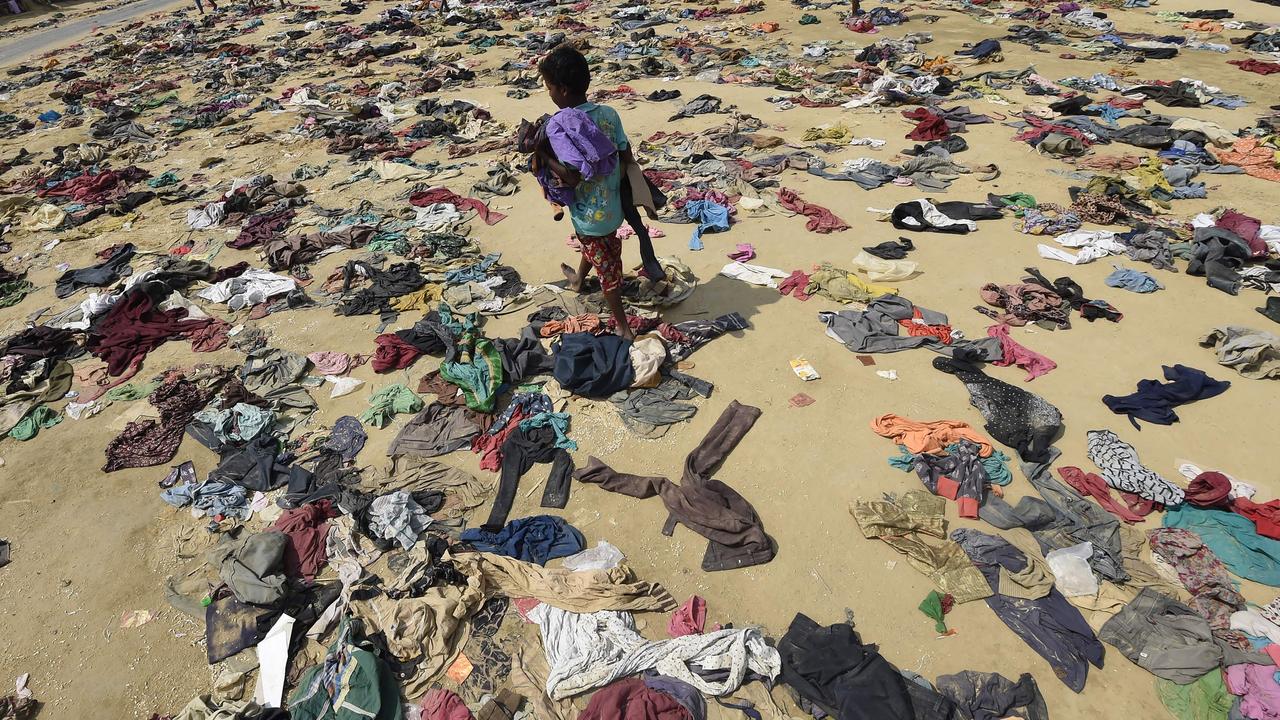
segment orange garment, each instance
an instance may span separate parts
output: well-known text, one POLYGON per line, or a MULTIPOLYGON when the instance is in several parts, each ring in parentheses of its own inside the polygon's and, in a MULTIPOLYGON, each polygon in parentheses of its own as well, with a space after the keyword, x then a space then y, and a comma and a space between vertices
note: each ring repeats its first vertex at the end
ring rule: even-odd
POLYGON ((1277 166, 1276 151, 1270 147, 1262 144, 1257 137, 1245 137, 1236 141, 1231 150, 1216 150, 1215 153, 1221 163, 1241 166, 1246 174, 1275 182, 1280 182, 1280 170, 1277 166))
POLYGON ((600 317, 594 314, 583 314, 575 316, 571 316, 563 320, 552 320, 545 323, 539 332, 542 337, 553 337, 565 333, 593 333, 601 327, 600 317))
POLYGON ((968 424, 957 420, 943 420, 931 422, 920 422, 892 414, 885 414, 871 421, 873 431, 904 446, 912 453, 945 454, 945 447, 961 440, 967 440, 979 446, 979 457, 989 457, 993 450, 991 442, 978 433, 968 424))
POLYGON ((777 32, 780 28, 779 23, 772 21, 767 21, 758 23, 751 26, 752 28, 767 33, 777 32))
POLYGON ((899 320, 899 324, 906 332, 908 336, 922 336, 935 337, 943 343, 949 345, 952 341, 952 328, 947 324, 933 325, 926 324, 922 320, 922 314, 919 308, 915 308, 913 319, 899 320))
POLYGON ((1182 29, 1192 30, 1201 32, 1216 33, 1222 32, 1224 28, 1223 24, 1205 19, 1199 19, 1184 24, 1182 29))

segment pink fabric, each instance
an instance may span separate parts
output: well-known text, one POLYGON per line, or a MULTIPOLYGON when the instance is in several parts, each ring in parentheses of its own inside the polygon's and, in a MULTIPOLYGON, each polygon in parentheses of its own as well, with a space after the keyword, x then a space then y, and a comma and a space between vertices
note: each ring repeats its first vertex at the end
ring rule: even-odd
POLYGON ((1026 381, 1030 381, 1055 369, 1057 365, 1054 361, 1021 345, 1011 338, 1009 327, 1003 324, 996 324, 987 328, 987 336, 999 339, 1003 353, 1003 359, 992 364, 1003 367, 1015 364, 1019 367, 1027 371, 1026 381))
POLYGON ((306 356, 313 363, 315 372, 321 375, 344 375, 351 367, 351 358, 347 353, 334 351, 322 351, 311 353, 306 356))
POLYGON ((1275 681, 1274 676, 1276 667, 1252 664, 1242 664, 1228 667, 1226 671, 1226 684, 1229 692, 1242 698, 1240 709, 1244 716, 1256 720, 1280 720, 1280 684, 1275 681))
POLYGON ((694 595, 672 614, 668 627, 669 634, 672 638, 702 633, 705 626, 706 616, 706 602, 702 597, 694 595))
POLYGON ((1077 467, 1069 466, 1059 467, 1059 473, 1065 482, 1072 486, 1082 497, 1092 497, 1106 510, 1122 520, 1129 523, 1141 522, 1145 517, 1133 512, 1122 503, 1117 501, 1111 496, 1109 488, 1101 477, 1092 473, 1086 473, 1077 467))
POLYGON ((1262 224, 1258 219, 1245 215, 1234 210, 1227 210, 1217 219, 1216 226, 1234 233, 1243 239, 1249 246, 1254 257, 1264 257, 1268 251, 1266 244, 1258 235, 1262 224))
POLYGON ((443 689, 433 689, 427 691, 420 704, 422 715, 422 720, 472 720, 473 716, 460 697, 451 691, 443 689))
POLYGON ((534 598, 515 598, 512 602, 521 618, 528 622, 533 622, 527 615, 542 602, 534 598))
POLYGON ((1263 652, 1270 657, 1276 666, 1280 666, 1280 644, 1273 643, 1263 648, 1263 652))
POLYGON ((738 243, 734 252, 728 254, 728 258, 740 262, 745 262, 755 258, 756 254, 754 246, 749 243, 738 243))

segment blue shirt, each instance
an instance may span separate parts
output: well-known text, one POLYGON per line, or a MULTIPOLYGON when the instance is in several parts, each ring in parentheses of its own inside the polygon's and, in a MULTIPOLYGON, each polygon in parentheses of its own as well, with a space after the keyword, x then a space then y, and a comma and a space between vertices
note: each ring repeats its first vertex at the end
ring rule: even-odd
MULTIPOLYGON (((622 164, 620 157, 617 166, 610 174, 591 180, 583 180, 575 189, 575 201, 569 208, 571 220, 577 234, 588 236, 606 236, 616 231, 623 221, 620 187, 622 164)), ((610 139, 619 152, 628 149, 629 145, 620 119, 616 111, 607 106, 588 102, 575 107, 589 116, 604 135, 610 139)))

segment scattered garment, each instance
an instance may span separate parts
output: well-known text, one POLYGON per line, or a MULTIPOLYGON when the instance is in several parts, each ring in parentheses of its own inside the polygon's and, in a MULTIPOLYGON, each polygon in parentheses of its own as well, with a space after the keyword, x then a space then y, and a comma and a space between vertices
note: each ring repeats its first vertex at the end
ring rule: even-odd
POLYGON ((1247 518, 1228 511, 1204 509, 1187 504, 1168 509, 1163 518, 1164 527, 1189 530, 1198 535, 1206 546, 1236 575, 1265 585, 1280 586, 1280 541, 1259 535, 1253 522, 1247 518))
POLYGON ((969 529, 952 530, 951 537, 960 545, 983 574, 994 594, 985 601, 1001 620, 1052 666, 1057 677, 1075 692, 1082 692, 1087 679, 1089 663, 1100 669, 1103 665, 1104 648, 1078 611, 1054 588, 1043 598, 1031 600, 1010 597, 999 592, 1001 568, 1014 572, 1025 570, 1027 562, 1026 555, 1001 538, 969 529))
POLYGON ((546 515, 539 515, 512 520, 498 532, 489 532, 479 528, 466 530, 460 535, 460 539, 478 551, 499 554, 544 566, 549 560, 570 556, 580 552, 585 548, 585 542, 581 533, 562 518, 546 515))
POLYGON ((1172 366, 1163 366, 1163 373, 1167 383, 1156 380, 1140 380, 1136 392, 1126 396, 1104 395, 1102 400, 1112 412, 1128 416, 1135 428, 1139 428, 1137 420, 1141 419, 1154 424, 1169 425, 1179 420, 1174 408, 1181 405, 1218 396, 1230 388, 1231 382, 1215 380, 1202 371, 1179 364, 1172 366))
POLYGON ((636 632, 634 620, 630 613, 617 611, 600 611, 588 614, 573 613, 544 603, 527 612, 528 617, 538 624, 550 670, 545 690, 549 698, 556 699, 570 697, 649 670, 686 683, 707 695, 718 696, 730 694, 742 684, 748 672, 773 680, 781 670, 778 651, 767 645, 758 629, 726 630, 649 642, 636 632), (705 678, 693 672, 691 665, 706 671, 720 671, 718 679, 705 678))
POLYGON ((877 538, 907 557, 910 564, 931 579, 940 591, 954 597, 957 604, 988 597, 992 591, 959 545, 947 539, 944 499, 919 490, 905 492, 900 498, 877 500, 860 500, 850 504, 850 511, 865 538, 877 538))
POLYGON ((1140 462, 1136 450, 1109 430, 1093 430, 1086 433, 1089 458, 1101 469, 1101 474, 1110 487, 1171 507, 1179 505, 1184 501, 1184 491, 1145 466, 1140 462))
POLYGON ((1062 417, 1060 411, 1041 397, 989 376, 973 365, 948 358, 934 358, 933 363, 934 368, 957 377, 970 393, 970 402, 983 416, 986 421, 984 428, 993 438, 1017 450, 1021 458, 1027 462, 1040 462, 1049 457, 1050 449, 1062 429, 1062 417))
POLYGON ((727 570, 767 563, 776 555, 776 543, 765 532, 762 521, 749 501, 726 484, 711 477, 711 473, 720 467, 762 414, 759 409, 732 401, 700 443, 686 458, 684 474, 679 485, 661 477, 644 477, 616 472, 595 457, 589 458, 588 465, 574 475, 578 481, 598 484, 606 490, 642 499, 657 496, 661 498, 669 514, 662 533, 669 536, 678 522, 708 539, 708 545, 702 563, 703 571, 727 570))
POLYGON ((1181 684, 1191 683, 1208 672, 1217 670, 1223 662, 1223 650, 1215 643, 1209 624, 1191 608, 1151 588, 1144 588, 1133 601, 1103 625, 1099 633, 1100 638, 1117 649, 1127 658, 1160 678, 1181 684))
POLYGON ((1280 338, 1269 333, 1240 326, 1221 326, 1215 328, 1199 340, 1201 347, 1213 347, 1218 357, 1219 364, 1235 369, 1243 377, 1254 379, 1280 378, 1280 338))

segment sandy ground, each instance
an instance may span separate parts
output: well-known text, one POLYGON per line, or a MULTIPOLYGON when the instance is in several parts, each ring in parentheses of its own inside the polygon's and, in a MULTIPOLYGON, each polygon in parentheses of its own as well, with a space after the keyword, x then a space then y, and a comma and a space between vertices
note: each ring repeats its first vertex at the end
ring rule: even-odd
MULTIPOLYGON (((759 625, 778 637, 796 611, 832 623, 851 608, 865 640, 879 643, 888 660, 929 677, 966 669, 1035 675, 1055 717, 1165 718, 1150 676, 1108 647, 1105 669, 1092 671, 1086 691, 1076 696, 981 602, 959 606, 947 619, 958 635, 940 640, 916 606, 933 586, 887 546, 862 538, 847 509, 851 500, 919 487, 915 479, 886 465, 894 446, 869 430, 869 420, 888 411, 919 419, 955 418, 981 425, 961 383, 932 369, 929 351, 880 356, 867 368, 825 335, 816 313, 840 307, 820 297, 806 303, 715 275, 736 243, 754 242, 762 264, 790 270, 823 261, 846 264, 859 249, 900 235, 864 210, 921 197, 916 189, 888 186, 875 191, 790 172, 782 183, 839 214, 854 228, 829 236, 807 233, 800 218, 751 219, 706 240, 702 253, 686 251, 689 226, 667 225, 657 252, 681 256, 704 282, 692 298, 666 313, 672 321, 739 311, 752 327, 698 351, 694 373, 718 385, 695 419, 656 441, 634 439, 606 406, 580 402, 573 407, 579 464, 593 453, 624 472, 678 476, 684 457, 732 399, 763 408, 763 416, 717 476, 752 500, 781 549, 774 563, 739 571, 707 575, 698 568, 705 541, 683 528, 664 538, 662 506, 577 485, 564 515, 588 536, 619 545, 641 576, 664 582, 676 597, 706 596, 712 621, 759 625), (787 365, 796 355, 808 358, 824 377, 803 384, 787 365), (788 398, 803 390, 818 401, 803 410, 788 406, 788 398), (896 369, 896 383, 874 372, 896 369)), ((210 686, 200 626, 165 605, 160 584, 174 568, 171 533, 196 521, 160 502, 155 484, 168 470, 162 467, 103 474, 99 469, 122 402, 87 422, 67 420, 28 443, 0 442, 0 534, 14 543, 13 563, 0 571, 0 679, 28 672, 45 717, 140 717, 177 708, 210 686), (118 629, 122 611, 155 610, 160 618, 137 629, 118 629)), ((1015 282, 1028 265, 1076 278, 1090 295, 1108 299, 1126 314, 1121 324, 1077 322, 1068 332, 1014 330, 1016 340, 1056 360, 1060 368, 1028 386, 1059 407, 1067 419, 1061 463, 1092 469, 1084 450, 1085 430, 1109 428, 1134 445, 1148 465, 1170 478, 1182 458, 1249 480, 1266 500, 1280 493, 1270 456, 1277 385, 1238 377, 1195 343, 1208 328, 1226 323, 1265 327, 1255 290, 1231 297, 1205 286, 1202 279, 1158 273, 1168 290, 1144 297, 1102 285, 1111 262, 1072 268, 1037 257, 1035 237, 1018 234, 1008 220, 983 223, 975 235, 915 235, 923 274, 898 286, 915 303, 944 311, 971 337, 983 336, 990 321, 972 310, 983 282, 1015 282), (1180 408, 1181 424, 1135 431, 1099 401, 1174 363, 1196 366, 1235 384, 1220 398, 1180 408)), ((868 155, 886 160, 908 143, 898 111, 777 110, 763 100, 776 90, 679 82, 630 82, 640 92, 675 86, 688 98, 707 91, 766 121, 771 131, 797 143, 804 128, 837 121, 890 143, 880 152, 853 148, 826 157, 833 163, 868 155)), ((532 281, 557 279, 559 262, 574 260, 563 242, 570 226, 553 222, 529 177, 518 194, 492 203, 511 217, 492 228, 473 223, 472 235, 532 281)), ((999 124, 971 127, 964 162, 999 164, 1004 176, 990 184, 963 176, 942 199, 981 201, 987 192, 1023 191, 1064 203, 1069 180, 1052 172, 1070 168, 1010 140, 1013 131, 999 124)), ((34 309, 55 303, 51 287, 58 262, 84 267, 94 251, 125 240, 159 253, 187 237, 180 206, 152 208, 133 230, 63 244, 34 262, 30 279, 49 288, 0 313, 0 335, 14 332, 34 309)), ((188 134, 149 170, 189 176, 205 154, 229 158, 210 175, 219 180, 331 160, 319 142, 281 142, 227 151, 214 130, 188 134)), ((319 309, 288 312, 257 321, 280 347, 370 352, 376 317, 339 318, 319 309)), ((1177 60, 1134 66, 1147 79, 1200 78, 1267 105, 1280 95, 1280 80, 1241 72, 1216 53, 1184 52, 1177 60)), ((1274 223, 1278 186, 1247 176, 1210 176, 1210 199, 1177 202, 1182 217, 1225 204, 1274 223)), ((818 12, 822 25, 796 26, 800 11, 775 0, 765 12, 718 23, 729 27, 771 19, 785 22, 792 50, 819 38, 861 47, 878 38, 850 33, 836 22, 836 8, 818 12)), ((941 10, 942 22, 889 27, 885 35, 932 31, 931 55, 952 53, 963 43, 1004 34, 963 15, 941 10)), ((366 391, 336 400, 319 391, 318 425, 364 410, 368 394, 394 381, 412 384, 435 363, 427 357, 408 371, 376 377, 367 365, 353 373, 367 381, 366 391)), ((666 122, 674 104, 615 103, 633 140, 663 129, 695 130, 720 124, 725 115, 666 122)), ((502 87, 474 87, 440 94, 484 103, 509 126, 552 108, 544 93, 513 102, 502 87)), ((397 184, 326 190, 350 171, 339 157, 328 177, 307 184, 322 207, 351 207, 366 196, 391 208, 397 184)), ((1006 42, 1001 70, 1033 65, 1049 79, 1107 70, 1105 63, 1064 60, 1006 42)), ((1258 107, 1175 111, 1235 128, 1252 123, 1258 107)), ((193 360, 185 343, 171 343, 148 357, 143 377, 193 360)), ((546 466, 536 466, 526 477, 513 517, 534 514, 546 466)), ((33 151, 88 138, 83 129, 38 131, 24 143, 33 151)), ((372 434, 361 460, 375 465, 406 415, 372 434)), ((1236 1, 1237 18, 1280 22, 1280 8, 1236 1)), ((1132 10, 1115 14, 1123 29, 1178 29, 1132 10)), ((175 461, 191 458, 201 474, 213 466, 213 455, 188 440, 175 461)), ((253 131, 285 130, 294 115, 255 115, 253 131)), ((510 335, 523 323, 521 313, 491 321, 489 336, 510 335)), ((481 156, 450 187, 464 193, 492 156, 481 156)), ((974 110, 1011 113, 1028 99, 1010 92, 1010 107, 972 101, 974 110)), ((50 235, 16 239, 13 255, 35 252, 50 235)), ((1276 590, 1243 582, 1249 600, 1268 602, 1276 590)), ((52 105, 37 92, 20 99, 30 115, 52 105)), ((1018 368, 989 368, 987 372, 1015 384, 1025 376, 1018 368)), ((489 68, 509 56, 509 49, 470 58, 489 68)), ((338 254, 312 267, 320 279, 346 258, 338 254)), ((445 460, 476 471, 475 457, 458 452, 445 460)), ((276 89, 314 79, 314 71, 302 69, 276 89)), ((1159 10, 1200 8, 1191 0, 1167 0, 1159 10)), ((237 353, 225 351, 198 359, 238 364, 237 353)), ((223 248, 218 265, 254 257, 223 248)), ((1030 490, 1016 471, 1010 499, 1030 490)), ((226 230, 197 236, 220 245, 226 230)), ((367 21, 387 5, 375 4, 357 19, 367 21)), ((0 140, 5 157, 23 143, 0 140)))

